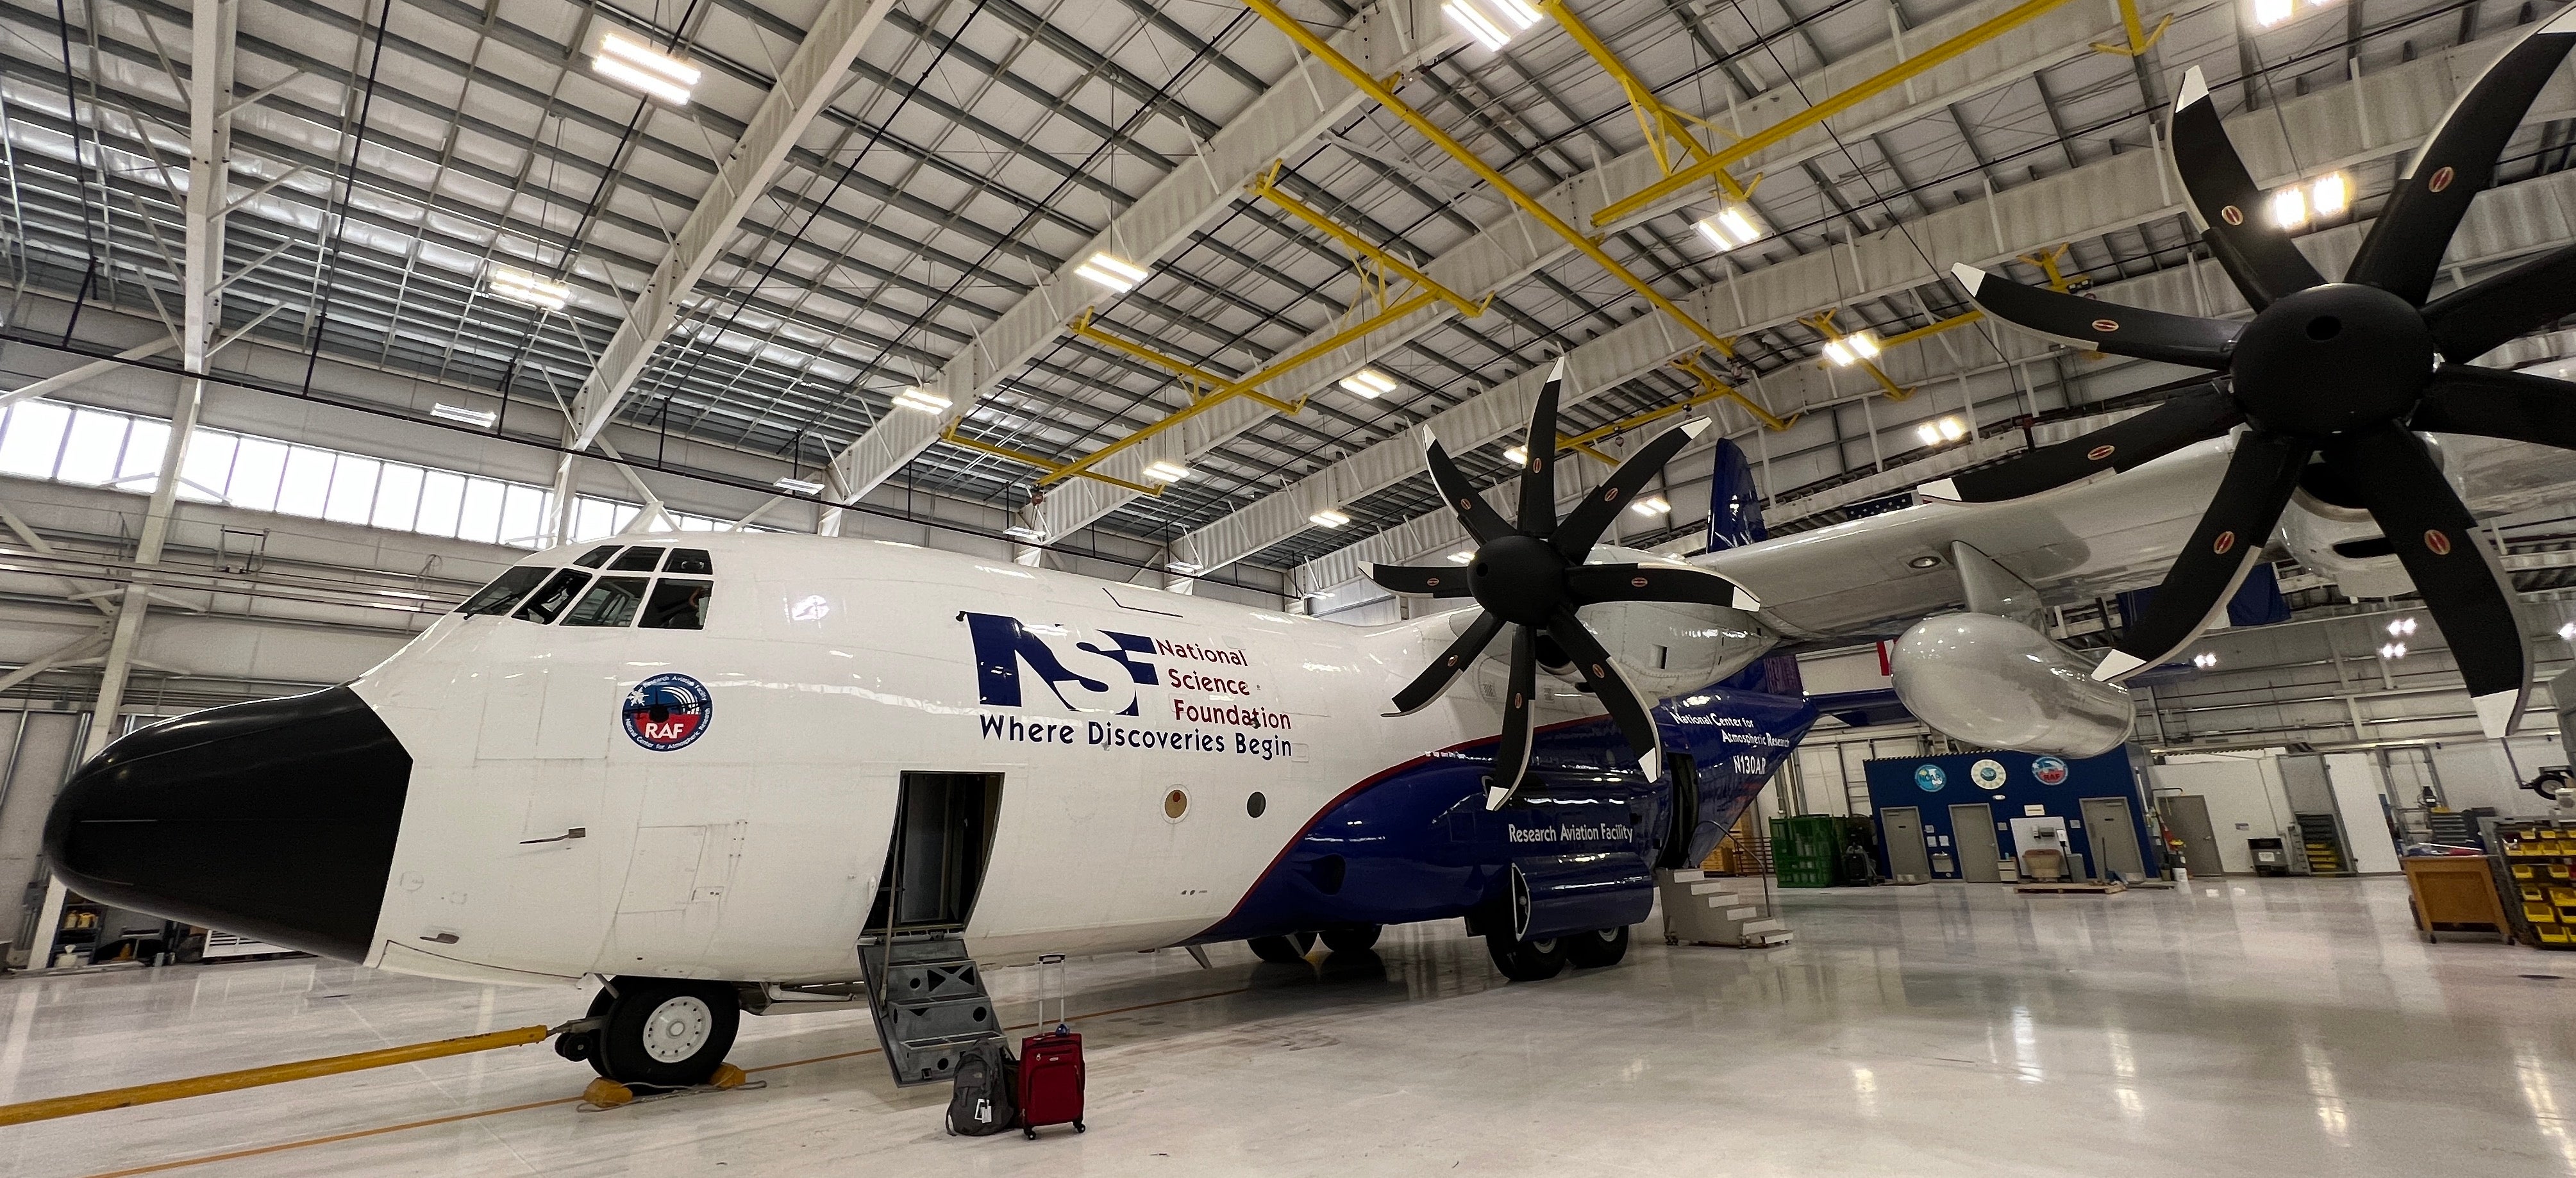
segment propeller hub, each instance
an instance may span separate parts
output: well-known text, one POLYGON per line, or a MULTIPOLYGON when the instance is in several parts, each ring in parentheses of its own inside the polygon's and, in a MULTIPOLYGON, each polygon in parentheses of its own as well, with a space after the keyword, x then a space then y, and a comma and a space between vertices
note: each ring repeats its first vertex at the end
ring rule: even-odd
POLYGON ((1495 538, 1479 547, 1468 569, 1469 588, 1480 605, 1508 621, 1529 626, 1545 626, 1564 599, 1566 562, 1548 541, 1528 535, 1510 535, 1495 538))
POLYGON ((2435 362, 2435 340, 2417 309, 2398 295, 2367 285, 2340 283, 2315 287, 2284 297, 2258 314, 2237 339, 2231 365, 2235 395, 2249 417, 2262 427, 2292 435, 2322 437, 2399 420, 2411 414, 2431 378, 2435 362))

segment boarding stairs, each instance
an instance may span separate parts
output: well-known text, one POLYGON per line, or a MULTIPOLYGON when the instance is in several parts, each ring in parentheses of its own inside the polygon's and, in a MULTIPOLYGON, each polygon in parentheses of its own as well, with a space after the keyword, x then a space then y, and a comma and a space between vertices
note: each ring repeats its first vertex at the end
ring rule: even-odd
POLYGON ((977 1041, 1002 1033, 981 972, 954 930, 870 935, 858 947, 878 1036, 898 1086, 950 1081, 963 1050, 977 1041))
POLYGON ((1657 882, 1668 944, 1691 944, 1757 948, 1789 943, 1795 934, 1781 920, 1769 913, 1758 883, 1737 877, 1716 877, 1698 869, 1657 871, 1657 882))

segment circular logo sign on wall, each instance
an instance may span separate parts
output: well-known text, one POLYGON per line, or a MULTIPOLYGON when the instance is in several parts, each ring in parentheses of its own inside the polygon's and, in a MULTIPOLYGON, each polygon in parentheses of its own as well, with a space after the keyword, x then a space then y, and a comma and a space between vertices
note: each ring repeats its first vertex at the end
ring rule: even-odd
POLYGON ((2040 756, 2032 762, 2032 775, 2041 785, 2056 786, 2065 782, 2069 774, 2069 768, 2065 761, 2055 756, 2040 756))
POLYGON ((704 734, 712 719, 712 698, 704 684, 685 674, 665 673, 647 678, 626 693, 621 704, 621 719, 625 731, 636 744, 653 751, 673 751, 687 746, 704 734))
POLYGON ((1980 759, 1972 764, 1969 775, 1979 788, 1991 791, 2002 788, 2006 779, 2006 768, 1998 761, 1991 759, 1980 759))
POLYGON ((1926 763, 1918 766, 1914 773, 1914 779, 1919 788, 1926 792, 1939 792, 1946 784, 1946 775, 1938 765, 1926 763))

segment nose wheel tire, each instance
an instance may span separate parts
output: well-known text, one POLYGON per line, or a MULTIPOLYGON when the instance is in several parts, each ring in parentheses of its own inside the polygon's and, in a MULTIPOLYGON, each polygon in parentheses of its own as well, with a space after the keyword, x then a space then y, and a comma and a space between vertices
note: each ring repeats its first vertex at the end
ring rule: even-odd
POLYGON ((1504 933, 1490 933, 1484 937, 1489 956, 1498 970, 1511 980, 1525 982, 1543 981, 1555 977, 1565 967, 1567 956, 1567 939, 1517 940, 1504 933))
POLYGON ((1630 939, 1630 928, 1623 926, 1616 929, 1577 934, 1563 939, 1570 964, 1579 969, 1603 968, 1615 965, 1624 958, 1630 939))
POLYGON ((593 1002, 592 1015, 606 1015, 606 1024, 589 1033, 579 1055, 559 1042, 557 1050, 569 1058, 586 1058, 601 1076, 623 1084, 681 1088, 705 1082, 723 1062, 738 1031, 739 1011, 734 988, 724 983, 668 979, 617 978, 613 995, 605 991, 593 1002))
POLYGON ((1304 961, 1316 941, 1316 934, 1312 932, 1300 932, 1288 935, 1249 938, 1246 943, 1262 961, 1275 963, 1295 963, 1304 961))
POLYGON ((1334 927, 1323 931, 1320 938, 1332 952, 1355 952, 1372 948, 1382 933, 1382 926, 1375 924, 1361 924, 1334 927))

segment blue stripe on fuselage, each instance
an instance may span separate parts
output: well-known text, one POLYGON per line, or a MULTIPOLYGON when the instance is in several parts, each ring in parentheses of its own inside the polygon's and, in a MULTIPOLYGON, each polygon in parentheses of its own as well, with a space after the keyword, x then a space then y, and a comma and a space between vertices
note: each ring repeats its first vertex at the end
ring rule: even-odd
MULTIPOLYGON (((1429 753, 1376 774, 1344 791, 1287 844, 1226 918, 1183 943, 1223 941, 1350 924, 1395 924, 1463 916, 1494 894, 1511 862, 1590 854, 1654 855, 1667 823, 1667 785, 1645 781, 1609 719, 1597 717, 1540 729, 1531 767, 1539 779, 1501 812, 1487 812, 1482 797, 1498 741, 1491 738, 1429 753)), ((1666 751, 1688 753, 1695 765, 1702 823, 1729 828, 1816 718, 1804 697, 1711 687, 1654 709, 1666 751)))

